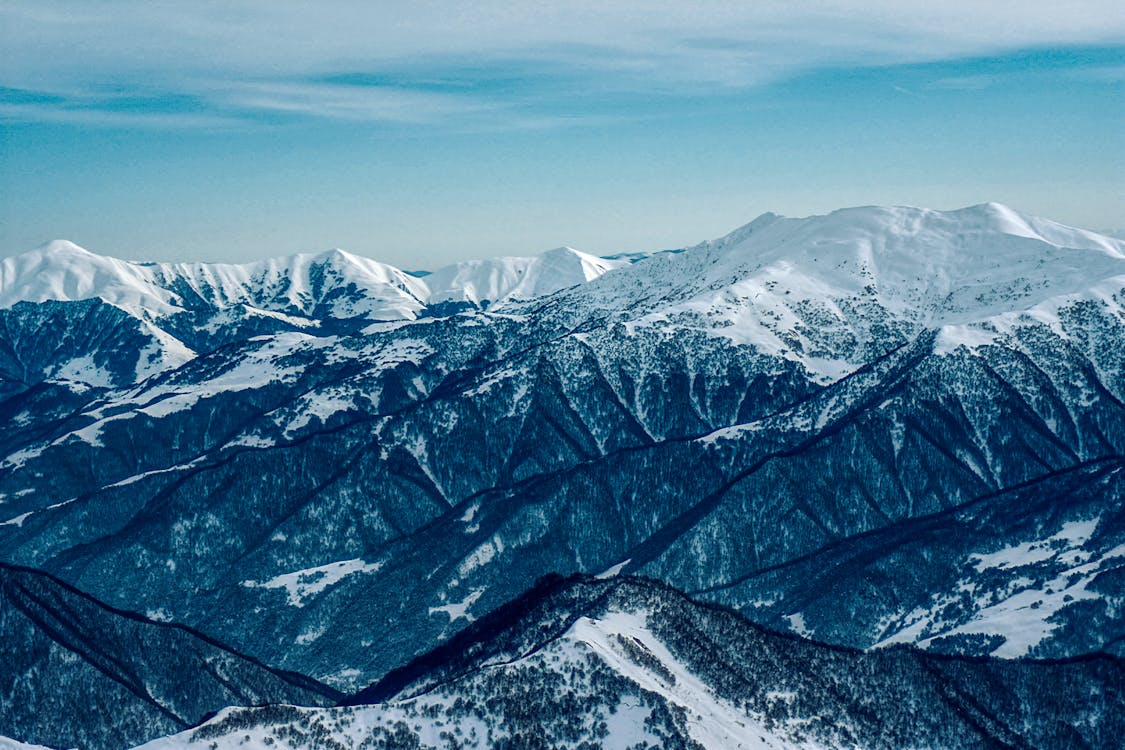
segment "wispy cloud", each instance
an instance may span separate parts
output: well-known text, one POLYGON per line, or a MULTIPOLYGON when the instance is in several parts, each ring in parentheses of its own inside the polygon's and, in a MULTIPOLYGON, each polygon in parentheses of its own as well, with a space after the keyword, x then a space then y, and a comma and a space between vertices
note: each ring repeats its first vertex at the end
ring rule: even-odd
POLYGON ((925 62, 1043 45, 1118 44, 1125 40, 1125 19, 1116 0, 1013 1, 825 0, 813 3, 765 2, 576 2, 551 4, 485 0, 471 4, 423 0, 302 4, 257 0, 187 3, 159 3, 119 0, 86 3, 57 0, 8 0, 0 9, 0 85, 30 91, 149 90, 197 99, 210 112, 127 112, 112 106, 75 108, 72 102, 6 103, 9 116, 70 118, 103 116, 110 123, 133 116, 154 122, 184 123, 251 119, 254 114, 416 124, 454 118, 512 117, 521 109, 551 103, 576 119, 591 114, 574 105, 595 97, 641 92, 657 95, 738 89, 763 84, 818 67, 925 62))
POLYGON ((30 103, 12 103, 0 101, 0 121, 30 121, 64 123, 88 126, 107 127, 176 129, 227 129, 246 125, 245 120, 214 114, 200 113, 147 111, 119 111, 94 107, 72 107, 56 104, 30 103))
POLYGON ((496 108, 486 102, 466 96, 386 86, 364 86, 327 83, 266 81, 262 82, 231 82, 213 87, 207 94, 210 100, 232 110, 277 112, 335 119, 411 123, 424 123, 443 118, 473 115, 496 108))

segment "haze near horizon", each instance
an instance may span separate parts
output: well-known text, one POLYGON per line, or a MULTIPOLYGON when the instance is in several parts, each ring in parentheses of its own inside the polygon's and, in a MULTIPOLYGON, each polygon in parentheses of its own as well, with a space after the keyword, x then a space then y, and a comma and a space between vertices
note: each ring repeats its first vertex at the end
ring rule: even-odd
POLYGON ((687 246, 722 234, 766 211, 799 217, 854 205, 918 205, 945 210, 992 200, 1075 226, 1103 231, 1125 226, 1125 138, 1119 126, 1125 114, 1125 17, 1109 2, 945 4, 941 8, 877 1, 755 6, 579 3, 563 8, 482 3, 470 10, 438 3, 336 3, 313 10, 256 2, 180 6, 137 3, 10 2, 0 12, 0 256, 19 253, 62 237, 101 255, 148 260, 240 261, 340 248, 404 268, 435 268, 464 259, 535 253, 564 244, 595 255, 687 246))

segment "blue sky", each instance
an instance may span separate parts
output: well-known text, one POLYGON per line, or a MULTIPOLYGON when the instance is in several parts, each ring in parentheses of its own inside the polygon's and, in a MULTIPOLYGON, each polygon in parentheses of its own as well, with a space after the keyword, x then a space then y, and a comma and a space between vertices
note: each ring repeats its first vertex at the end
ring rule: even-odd
POLYGON ((463 258, 535 253, 564 243, 597 254, 681 246, 722 234, 767 210, 801 216, 859 204, 913 204, 947 209, 991 200, 1095 230, 1125 227, 1125 18, 1112 2, 949 2, 936 9, 922 3, 842 0, 810 3, 552 3, 328 2, 311 8, 276 2, 100 3, 6 0, 0 11, 0 255, 22 252, 53 238, 68 238, 96 252, 137 259, 239 260, 340 247, 407 268, 431 268, 463 258))

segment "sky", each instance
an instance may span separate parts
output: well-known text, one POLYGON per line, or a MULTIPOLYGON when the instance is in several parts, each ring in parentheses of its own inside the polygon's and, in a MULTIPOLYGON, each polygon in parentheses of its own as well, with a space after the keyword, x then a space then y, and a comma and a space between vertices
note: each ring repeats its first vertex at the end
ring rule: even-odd
POLYGON ((1073 225, 1099 230, 1125 228, 1125 14, 1118 1, 840 0, 809 2, 428 2, 424 0, 302 3, 273 0, 98 2, 0 0, 0 255, 12 255, 62 237, 101 254, 139 260, 241 261, 338 247, 409 269, 431 269, 466 258, 533 254, 565 244, 596 255, 682 247, 724 234, 766 211, 801 217, 852 205, 891 204, 950 209, 992 200, 1073 225))

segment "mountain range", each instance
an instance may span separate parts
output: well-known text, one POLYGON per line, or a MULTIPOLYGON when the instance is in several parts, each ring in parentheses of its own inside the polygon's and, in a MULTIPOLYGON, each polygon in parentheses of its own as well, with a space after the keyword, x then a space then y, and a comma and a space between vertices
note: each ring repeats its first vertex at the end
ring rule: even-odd
POLYGON ((1121 726, 1125 590, 1125 242, 988 204, 952 211, 866 206, 798 220, 767 214, 720 239, 679 250, 598 259, 564 247, 533 258, 490 259, 414 274, 339 251, 238 265, 133 263, 96 255, 63 241, 0 262, 0 550, 6 598, 0 625, 21 645, 0 669, 0 680, 35 697, 0 701, 0 735, 36 744, 102 747, 251 739, 295 746, 534 746, 609 746, 1110 747, 1121 726), (91 712, 66 726, 55 717, 73 689, 99 692, 98 705, 137 717, 132 734, 111 734, 91 712), (94 635, 70 636, 55 623, 89 623, 94 635), (215 662, 240 675, 215 685, 215 662))

